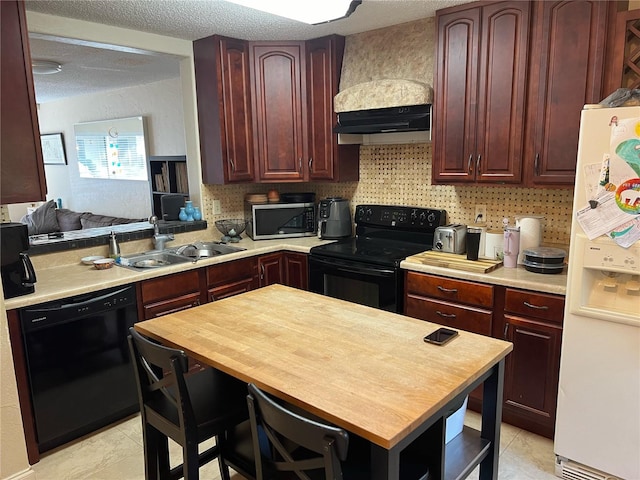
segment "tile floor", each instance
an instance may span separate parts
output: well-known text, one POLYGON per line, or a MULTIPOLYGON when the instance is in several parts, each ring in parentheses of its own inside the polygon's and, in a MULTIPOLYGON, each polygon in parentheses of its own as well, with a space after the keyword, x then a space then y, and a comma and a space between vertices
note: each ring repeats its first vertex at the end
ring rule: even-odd
MULTIPOLYGON (((141 426, 137 415, 115 425, 83 438, 73 443, 43 455, 40 461, 32 467, 36 474, 36 480, 144 480, 141 426)), ((504 423, 501 430, 499 480, 558 480, 553 474, 554 468, 553 442, 550 440, 504 423)), ((212 461, 201 469, 200 479, 220 480, 217 461, 212 461)), ((480 423, 480 417, 476 412, 468 411, 465 417, 465 424, 478 429, 480 423)), ((176 463, 181 460, 181 449, 172 447, 171 454, 176 463)), ((473 480, 478 478, 478 468, 468 477, 473 480)), ((242 480, 242 476, 234 475, 232 480, 242 480)))

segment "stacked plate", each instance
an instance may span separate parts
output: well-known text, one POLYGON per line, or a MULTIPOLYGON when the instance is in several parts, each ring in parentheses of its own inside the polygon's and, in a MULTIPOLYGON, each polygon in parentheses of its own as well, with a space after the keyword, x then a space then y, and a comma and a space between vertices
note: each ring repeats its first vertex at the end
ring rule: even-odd
POLYGON ((261 193, 263 194, 255 193, 247 193, 245 196, 245 201, 249 203, 267 203, 268 199, 267 194, 261 193))
POLYGON ((564 260, 566 256, 566 251, 561 249, 549 247, 537 247, 523 250, 524 256, 523 264, 526 270, 536 273, 549 274, 554 274, 561 273, 564 268, 564 260))

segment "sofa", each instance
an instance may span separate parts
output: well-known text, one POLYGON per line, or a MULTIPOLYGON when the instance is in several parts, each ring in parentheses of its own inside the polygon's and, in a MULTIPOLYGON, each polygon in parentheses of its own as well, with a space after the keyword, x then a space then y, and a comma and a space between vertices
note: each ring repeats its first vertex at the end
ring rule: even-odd
POLYGON ((57 209, 55 201, 50 200, 29 214, 22 217, 20 222, 27 225, 29 235, 45 234, 56 232, 62 232, 92 228, 103 227, 122 224, 145 221, 148 219, 134 219, 94 214, 90 212, 77 212, 67 209, 57 209))

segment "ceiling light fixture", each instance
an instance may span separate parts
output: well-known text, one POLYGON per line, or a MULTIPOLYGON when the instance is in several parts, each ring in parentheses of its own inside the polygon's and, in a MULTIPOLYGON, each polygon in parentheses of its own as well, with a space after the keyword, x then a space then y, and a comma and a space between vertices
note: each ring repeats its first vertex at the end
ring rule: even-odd
POLYGON ((314 25, 333 21, 348 17, 362 2, 362 0, 273 0, 269 1, 259 0, 226 0, 229 2, 276 15, 306 23, 314 25))
POLYGON ((61 64, 55 61, 43 60, 32 60, 32 69, 34 74, 38 74, 45 75, 61 72, 62 68, 61 64))

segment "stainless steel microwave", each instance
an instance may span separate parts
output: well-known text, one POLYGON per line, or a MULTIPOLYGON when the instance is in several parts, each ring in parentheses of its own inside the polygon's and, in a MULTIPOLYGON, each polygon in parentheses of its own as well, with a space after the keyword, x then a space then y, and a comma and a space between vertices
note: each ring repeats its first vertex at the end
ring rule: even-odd
POLYGON ((274 203, 254 204, 245 202, 245 219, 248 223, 246 232, 253 240, 274 239, 280 238, 314 236, 316 231, 315 203, 274 203))

